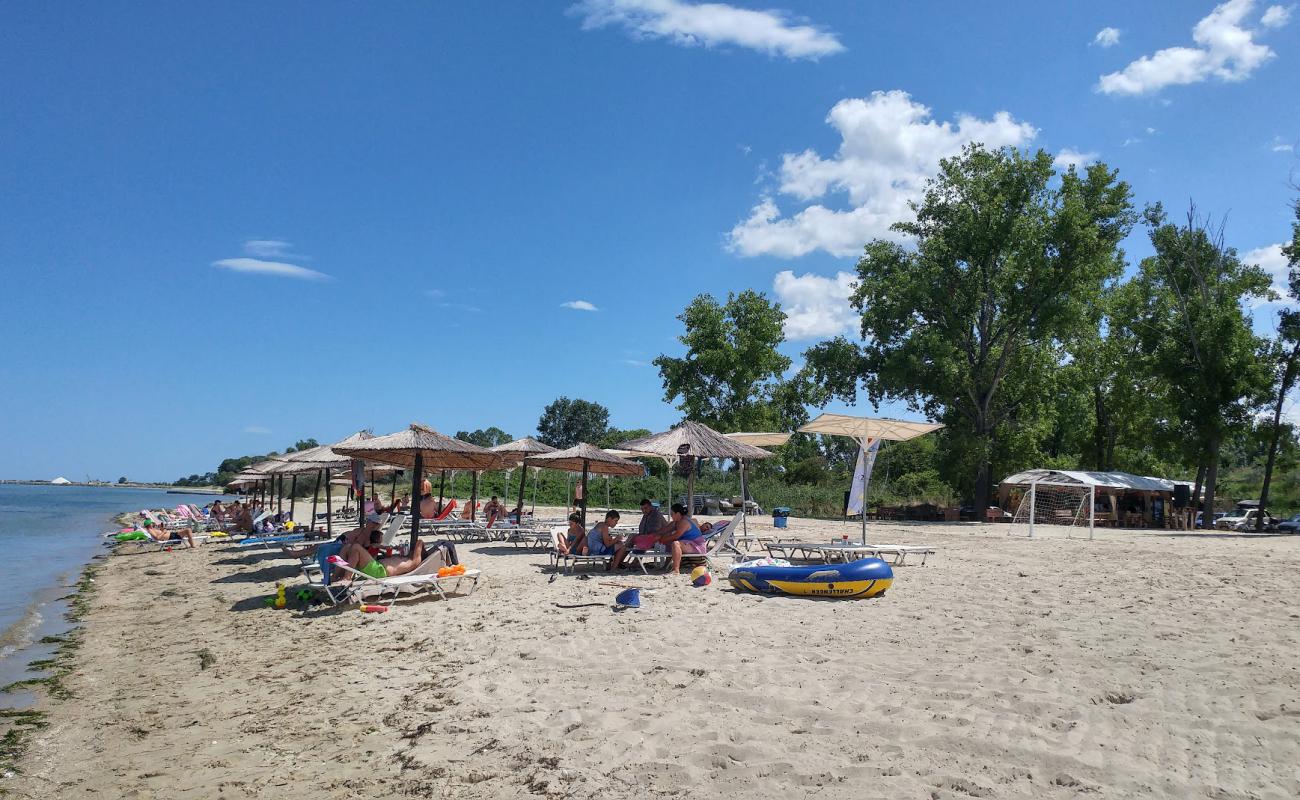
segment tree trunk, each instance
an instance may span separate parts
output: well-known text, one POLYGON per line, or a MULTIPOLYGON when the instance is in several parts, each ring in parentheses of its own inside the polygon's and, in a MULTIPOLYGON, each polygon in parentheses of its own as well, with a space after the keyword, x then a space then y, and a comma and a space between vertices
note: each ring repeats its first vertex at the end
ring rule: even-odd
POLYGON ((1297 358, 1300 354, 1300 343, 1297 343, 1293 348, 1286 363, 1274 410, 1272 434, 1265 467, 1256 522, 1256 532, 1261 531, 1265 517, 1271 479, 1281 431, 1280 421, 1285 398, 1295 378, 1295 369, 1297 358))
MULTIPOLYGON (((1190 502, 1192 511, 1193 529, 1197 527, 1195 520, 1196 514, 1200 507, 1201 492, 1203 488, 1206 469, 1204 462, 1198 464, 1197 472, 1190 502)), ((1204 517, 1202 520, 1202 527, 1204 524, 1204 517)))
POLYGON ((1220 444, 1220 436, 1216 434, 1210 439, 1206 471, 1205 490, 1205 500, 1204 521, 1209 529, 1213 529, 1214 511, 1220 444))

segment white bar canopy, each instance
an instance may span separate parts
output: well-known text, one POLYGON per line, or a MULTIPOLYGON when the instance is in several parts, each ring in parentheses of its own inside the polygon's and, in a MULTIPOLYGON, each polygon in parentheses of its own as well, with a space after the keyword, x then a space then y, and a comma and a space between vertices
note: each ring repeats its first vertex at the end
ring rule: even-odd
POLYGON ((840 414, 825 413, 799 428, 799 432, 846 436, 858 439, 880 439, 896 441, 906 441, 940 429, 945 426, 940 423, 907 421, 883 418, 858 417, 840 414))
POLYGON ((784 445, 792 435, 791 433, 745 432, 736 432, 723 434, 728 438, 757 447, 772 447, 784 445))

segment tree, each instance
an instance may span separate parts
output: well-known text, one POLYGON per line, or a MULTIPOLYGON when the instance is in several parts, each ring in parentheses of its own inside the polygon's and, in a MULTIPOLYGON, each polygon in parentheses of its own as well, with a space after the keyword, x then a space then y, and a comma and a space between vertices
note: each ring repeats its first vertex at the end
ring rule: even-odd
POLYGON ((678 318, 686 327, 679 340, 687 348, 683 358, 661 355, 654 360, 663 382, 666 402, 674 402, 688 420, 698 421, 725 432, 744 430, 763 431, 792 427, 806 420, 802 400, 782 378, 792 361, 777 350, 784 340, 785 313, 762 293, 749 290, 729 295, 724 305, 708 294, 698 295, 678 318))
POLYGON ((854 353, 843 339, 808 355, 810 373, 824 372, 823 397, 855 393, 860 379, 874 404, 893 398, 950 425, 951 442, 966 441, 976 507, 987 506, 991 490, 991 465, 1000 445, 998 437, 1016 436, 1018 426, 1034 419, 1033 405, 1045 400, 1044 382, 1065 359, 1063 345, 1088 327, 1087 309, 1097 301, 1105 281, 1119 276, 1124 261, 1118 245, 1134 223, 1129 186, 1103 164, 1090 165, 1081 175, 1073 166, 1056 181, 1051 156, 1041 151, 1029 157, 1009 148, 993 151, 971 144, 958 156, 941 162, 938 175, 928 183, 913 222, 899 222, 893 229, 913 239, 914 250, 882 239, 870 242, 857 266, 858 282, 850 302, 862 313, 861 334, 866 343, 854 353))
POLYGON ((632 429, 626 429, 610 428, 599 440, 593 443, 602 448, 618 448, 623 442, 648 436, 653 432, 645 428, 632 429))
POLYGON ((560 449, 569 448, 581 442, 595 443, 601 440, 608 430, 609 410, 601 404, 580 399, 561 397, 545 407, 537 426, 540 441, 560 449))
MULTIPOLYGON (((1278 339, 1271 351, 1272 359, 1277 376, 1277 392, 1273 412, 1272 430, 1259 500, 1259 513, 1256 520, 1256 529, 1260 530, 1263 524, 1282 426, 1281 417, 1286 396, 1294 385, 1300 363, 1300 313, 1293 309, 1283 309, 1279 315, 1278 339)), ((1296 220, 1292 226, 1292 240, 1282 251, 1288 260, 1288 297, 1293 302, 1300 302, 1300 200, 1293 205, 1296 220)))
POLYGON ((124 476, 119 478, 117 482, 119 485, 128 483, 128 479, 124 476))
POLYGON ((484 448, 489 448, 509 442, 513 440, 509 434, 497 427, 492 426, 485 430, 479 429, 472 432, 458 431, 454 438, 471 443, 484 448))
POLYGON ((1241 307, 1244 301, 1270 295, 1268 276, 1258 267, 1241 264, 1234 249, 1224 246, 1222 229, 1214 230, 1190 208, 1185 225, 1170 224, 1160 204, 1148 207, 1144 214, 1155 255, 1144 259, 1134 280, 1140 303, 1134 326, 1152 370, 1160 378, 1175 416, 1193 438, 1192 445, 1205 474, 1204 516, 1207 523, 1213 519, 1220 450, 1227 433, 1248 423, 1252 409, 1272 384, 1262 353, 1264 344, 1251 332, 1251 320, 1241 307))
POLYGON ((303 451, 320 446, 318 442, 313 438, 309 438, 304 440, 298 440, 292 448, 288 448, 289 451, 303 451))

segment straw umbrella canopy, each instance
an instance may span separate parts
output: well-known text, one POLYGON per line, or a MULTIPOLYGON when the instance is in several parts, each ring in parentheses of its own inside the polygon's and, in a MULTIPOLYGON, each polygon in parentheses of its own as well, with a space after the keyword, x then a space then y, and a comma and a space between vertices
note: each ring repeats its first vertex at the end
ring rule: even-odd
MULTIPOLYGON (((842 414, 824 413, 817 418, 799 428, 799 432, 844 436, 857 440, 864 454, 876 443, 882 440, 906 441, 943 428, 941 423, 907 421, 887 418, 860 417, 842 414)), ((864 455, 860 477, 856 475, 861 493, 862 511, 862 543, 866 544, 866 490, 869 470, 864 455)))
POLYGON ((419 533, 420 511, 419 503, 413 499, 420 497, 420 482, 426 469, 449 469, 482 470, 498 468, 510 460, 481 447, 447 436, 421 424, 413 423, 408 429, 348 445, 335 445, 331 448, 339 454, 355 458, 389 464, 412 471, 412 524, 411 545, 413 549, 419 533))
MULTIPOLYGON (((492 447, 491 451, 511 460, 513 465, 522 465, 527 456, 557 452, 557 449, 530 437, 526 437, 492 447)), ((522 522, 522 513, 525 483, 527 469, 521 469, 520 479, 516 509, 519 516, 517 521, 522 522)), ((536 472, 534 472, 534 488, 536 483, 536 472)))
MULTIPOLYGON (((743 500, 745 475, 744 466, 746 461, 769 458, 775 455, 768 451, 723 435, 703 424, 689 420, 668 431, 624 442, 618 446, 623 449, 663 456, 731 459, 737 461, 741 470, 743 500)), ((691 468, 688 478, 687 510, 693 513, 693 494, 695 470, 691 468)))
MULTIPOLYGON (((619 457, 588 443, 580 443, 571 448, 529 456, 523 461, 526 465, 570 472, 581 472, 581 484, 583 488, 583 498, 587 496, 586 488, 589 474, 638 476, 643 475, 645 469, 642 464, 619 457)), ((581 514, 584 526, 586 519, 586 508, 584 503, 581 514)))

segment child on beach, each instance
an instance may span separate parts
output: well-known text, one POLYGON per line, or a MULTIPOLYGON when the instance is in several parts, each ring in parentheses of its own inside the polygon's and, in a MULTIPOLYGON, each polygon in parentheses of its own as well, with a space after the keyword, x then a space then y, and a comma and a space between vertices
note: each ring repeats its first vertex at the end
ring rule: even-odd
POLYGON ((620 515, 617 510, 608 510, 604 521, 596 524, 587 534, 587 554, 599 556, 615 554, 621 544, 621 538, 611 530, 617 525, 620 515))

